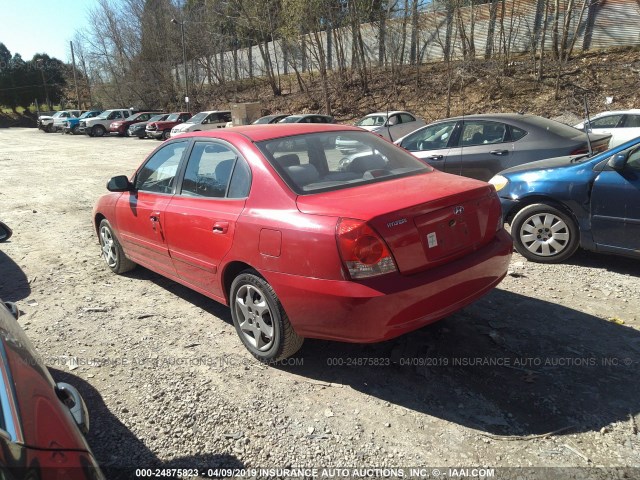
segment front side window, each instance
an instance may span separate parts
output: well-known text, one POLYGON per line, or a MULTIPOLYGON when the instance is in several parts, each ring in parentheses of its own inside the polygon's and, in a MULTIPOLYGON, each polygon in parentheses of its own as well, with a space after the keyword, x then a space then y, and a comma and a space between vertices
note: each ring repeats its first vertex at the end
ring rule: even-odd
POLYGON ((335 190, 373 182, 381 182, 401 177, 426 173, 432 171, 430 167, 412 155, 379 137, 368 132, 356 131, 341 131, 337 132, 323 132, 279 138, 257 143, 258 148, 292 190, 298 194, 308 194, 328 190, 335 190), (357 153, 344 156, 340 150, 340 145, 349 144, 357 153))
POLYGON ((238 157, 234 151, 222 144, 211 142, 196 142, 190 155, 182 184, 181 194, 186 196, 222 198, 226 196, 231 177, 238 157))
POLYGON ((386 119, 386 117, 382 115, 373 115, 365 117, 355 124, 358 126, 384 126, 386 119))
POLYGON ((505 124, 496 122, 478 121, 465 121, 463 127, 460 145, 465 146, 470 146, 501 143, 505 141, 507 134, 507 129, 505 124))
POLYGON ((447 147, 449 143, 457 122, 453 121, 440 123, 426 127, 415 132, 406 137, 402 142, 401 146, 410 151, 424 151, 441 149, 447 147))
POLYGON ((615 128, 619 125, 623 115, 611 115, 596 119, 591 121, 590 124, 591 128, 595 129, 610 128, 615 128))
POLYGON ((631 151, 628 157, 626 164, 626 168, 636 171, 640 171, 640 147, 635 147, 635 149, 631 151))
POLYGON ((143 166, 136 175, 135 185, 135 189, 141 191, 167 194, 172 193, 176 175, 183 154, 188 142, 186 141, 180 141, 167 144, 155 153, 143 166))

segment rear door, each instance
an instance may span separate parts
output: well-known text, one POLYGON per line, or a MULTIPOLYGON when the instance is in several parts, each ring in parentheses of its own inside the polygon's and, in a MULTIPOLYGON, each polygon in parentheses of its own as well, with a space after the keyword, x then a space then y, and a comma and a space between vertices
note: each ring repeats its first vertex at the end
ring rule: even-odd
POLYGON ((166 209, 166 227, 169 251, 177 274, 185 281, 195 288, 218 297, 224 297, 218 279, 218 268, 223 258, 232 247, 237 220, 244 207, 249 191, 251 175, 247 162, 229 144, 211 140, 198 140, 194 144, 189 157, 181 185, 175 196, 171 198, 166 209))
POLYGON ((640 146, 636 146, 628 150, 628 159, 624 169, 620 171, 605 168, 595 180, 591 197, 591 208, 592 218, 591 224, 594 241, 603 249, 621 249, 638 252, 640 248, 640 146))
POLYGON ((135 191, 123 193, 116 205, 116 222, 119 238, 127 254, 132 260, 160 273, 174 275, 175 269, 169 257, 166 235, 165 210, 175 192, 177 173, 188 143, 186 139, 165 144, 153 153, 137 172, 134 182, 135 191))
POLYGON ((457 121, 446 121, 425 127, 407 136, 399 145, 409 151, 415 156, 425 161, 435 168, 444 171, 447 160, 453 149, 451 147, 456 141, 459 127, 457 121))
POLYGON ((463 120, 460 134, 456 146, 446 160, 444 171, 455 174, 486 181, 499 172, 515 164, 515 151, 514 146, 510 139, 510 132, 507 125, 501 122, 497 122, 481 120, 463 120))

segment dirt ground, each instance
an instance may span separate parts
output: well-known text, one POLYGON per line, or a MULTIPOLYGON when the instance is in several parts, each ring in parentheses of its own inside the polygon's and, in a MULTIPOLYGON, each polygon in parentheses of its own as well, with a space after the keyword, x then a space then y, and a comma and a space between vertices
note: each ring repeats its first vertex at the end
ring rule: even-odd
MULTIPOLYGON (((124 276, 113 275, 103 263, 91 221, 91 209, 112 175, 130 174, 159 141, 128 138, 94 138, 44 133, 34 129, 0 129, 0 217, 14 229, 14 237, 0 249, 0 298, 16 302, 23 313, 19 321, 56 378, 76 385, 86 400, 92 419, 89 441, 100 464, 110 471, 109 478, 129 478, 128 468, 175 467, 189 468, 382 467, 517 467, 537 478, 551 478, 530 467, 634 467, 626 478, 639 478, 640 472, 640 280, 640 261, 580 252, 567 264, 547 266, 530 263, 514 253, 510 274, 495 291, 468 308, 432 326, 391 341, 373 345, 355 345, 309 340, 287 366, 266 367, 253 360, 237 338, 227 308, 141 267, 124 276)), ((577 472, 575 478, 589 478, 585 470, 564 470, 577 472)), ((596 470, 593 478, 615 478, 596 470)))

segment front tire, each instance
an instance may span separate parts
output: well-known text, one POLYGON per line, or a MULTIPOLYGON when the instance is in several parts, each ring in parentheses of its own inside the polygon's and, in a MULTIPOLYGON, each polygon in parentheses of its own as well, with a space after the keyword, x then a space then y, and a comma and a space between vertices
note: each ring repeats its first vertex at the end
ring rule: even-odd
POLYGON ((97 125, 92 128, 91 132, 91 136, 100 137, 104 136, 106 132, 106 130, 103 126, 99 125, 97 125))
POLYGON ((109 222, 105 218, 100 222, 99 229, 99 239, 102 252, 102 256, 110 269, 117 274, 122 274, 135 268, 136 264, 126 257, 120 244, 117 239, 109 222))
POLYGON ((170 138, 170 130, 164 130, 162 134, 162 140, 166 140, 170 138))
POLYGON ((570 215, 555 207, 547 204, 533 204, 522 209, 516 214, 511 225, 511 232, 516 250, 523 256, 529 260, 540 263, 559 263, 567 259, 575 252, 579 245, 579 229, 577 223, 570 215))
POLYGON ((282 305, 271 286, 253 270, 246 270, 236 277, 231 286, 230 302, 231 312, 235 328, 241 340, 245 346, 255 358, 264 363, 273 363, 287 358, 296 353, 302 346, 304 339, 295 332, 282 305))
POLYGON ((79 134, 79 125, 75 125, 71 130, 71 132, 74 136, 75 135, 79 134))

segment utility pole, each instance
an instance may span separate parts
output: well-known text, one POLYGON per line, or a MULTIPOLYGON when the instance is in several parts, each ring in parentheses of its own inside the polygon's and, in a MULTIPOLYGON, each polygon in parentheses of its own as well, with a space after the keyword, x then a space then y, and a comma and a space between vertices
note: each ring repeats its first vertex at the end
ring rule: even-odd
POLYGON ((76 67, 74 51, 73 43, 74 42, 70 41, 71 53, 72 57, 73 73, 74 82, 75 86, 77 101, 77 110, 81 110, 80 102, 80 98, 78 85, 77 78, 76 67))
POLYGON ((189 104, 188 81, 187 72, 186 49, 184 26, 185 21, 179 22, 174 18, 171 21, 172 24, 180 25, 181 31, 182 44, 183 56, 184 78, 185 86, 185 99, 186 111, 190 113, 189 104))

